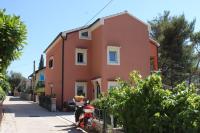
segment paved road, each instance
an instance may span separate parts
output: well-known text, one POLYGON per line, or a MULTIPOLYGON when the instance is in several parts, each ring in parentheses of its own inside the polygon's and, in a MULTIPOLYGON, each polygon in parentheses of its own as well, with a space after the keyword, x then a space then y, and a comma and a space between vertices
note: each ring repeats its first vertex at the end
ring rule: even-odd
POLYGON ((13 97, 7 97, 7 98, 4 102, 4 106, 5 112, 4 117, 2 123, 0 127, 0 133, 82 133, 83 131, 76 129, 73 125, 73 120, 69 120, 74 116, 71 114, 67 115, 63 113, 56 112, 50 112, 46 110, 34 103, 30 101, 26 101, 19 99, 21 98, 13 97))

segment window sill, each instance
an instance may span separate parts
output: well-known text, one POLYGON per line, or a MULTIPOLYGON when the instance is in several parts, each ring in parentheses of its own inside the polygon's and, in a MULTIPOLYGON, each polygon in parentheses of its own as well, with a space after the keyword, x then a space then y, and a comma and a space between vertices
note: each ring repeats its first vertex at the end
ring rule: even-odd
POLYGON ((109 63, 106 64, 108 65, 120 65, 120 63, 113 63, 109 62, 109 63))
POLYGON ((75 65, 86 66, 88 64, 84 63, 75 63, 75 65))
POLYGON ((79 37, 79 39, 84 40, 92 40, 91 37, 79 37))

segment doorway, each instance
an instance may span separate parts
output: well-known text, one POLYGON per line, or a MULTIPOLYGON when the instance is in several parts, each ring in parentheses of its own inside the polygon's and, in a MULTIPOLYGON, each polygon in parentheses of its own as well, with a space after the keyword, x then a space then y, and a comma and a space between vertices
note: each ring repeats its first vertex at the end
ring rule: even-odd
POLYGON ((93 94, 94 97, 92 98, 96 99, 100 97, 101 91, 101 80, 100 78, 93 80, 92 81, 94 89, 93 93, 94 91, 94 96, 93 94))

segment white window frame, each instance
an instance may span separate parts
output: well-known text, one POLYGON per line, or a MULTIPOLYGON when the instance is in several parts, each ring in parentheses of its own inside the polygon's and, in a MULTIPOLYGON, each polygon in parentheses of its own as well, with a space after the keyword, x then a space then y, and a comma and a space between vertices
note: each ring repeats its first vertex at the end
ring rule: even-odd
POLYGON ((54 67, 54 58, 55 57, 51 56, 48 61, 48 67, 51 69, 55 68, 54 67), (49 67, 49 61, 52 60, 53 60, 52 67, 49 67))
POLYGON ((91 40, 92 36, 91 35, 91 31, 87 29, 79 31, 79 39, 91 40), (88 37, 82 36, 83 31, 84 32, 88 32, 88 37))
POLYGON ((75 65, 87 65, 87 49, 77 48, 76 47, 75 54, 75 65), (78 62, 78 53, 83 53, 83 62, 82 63, 78 62))
POLYGON ((87 97, 87 82, 75 82, 75 97, 77 94, 77 86, 83 86, 84 87, 85 97, 87 97))
POLYGON ((107 64, 110 65, 120 65, 120 47, 114 46, 107 46, 107 64), (112 51, 117 52, 117 62, 111 62, 109 56, 109 52, 112 51))
POLYGON ((108 89, 111 89, 111 86, 117 86, 118 85, 117 81, 108 81, 108 89))

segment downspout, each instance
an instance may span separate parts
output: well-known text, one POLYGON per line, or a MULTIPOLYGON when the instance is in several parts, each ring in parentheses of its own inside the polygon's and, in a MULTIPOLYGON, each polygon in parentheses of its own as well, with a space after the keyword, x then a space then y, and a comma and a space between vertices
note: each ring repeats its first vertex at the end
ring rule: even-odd
POLYGON ((67 38, 67 33, 64 37, 63 34, 63 32, 61 32, 60 35, 62 39, 62 66, 61 64, 62 68, 62 72, 61 70, 62 74, 61 73, 62 76, 61 78, 62 86, 61 90, 62 88, 61 92, 62 90, 61 95, 61 110, 63 108, 64 98, 64 56, 65 58, 64 51, 64 43, 67 38))
POLYGON ((159 59, 158 60, 159 56, 158 57, 159 52, 158 54, 159 50, 158 48, 160 47, 157 47, 157 69, 156 67, 157 70, 156 71, 160 70, 159 69, 159 61, 158 63, 159 59))

